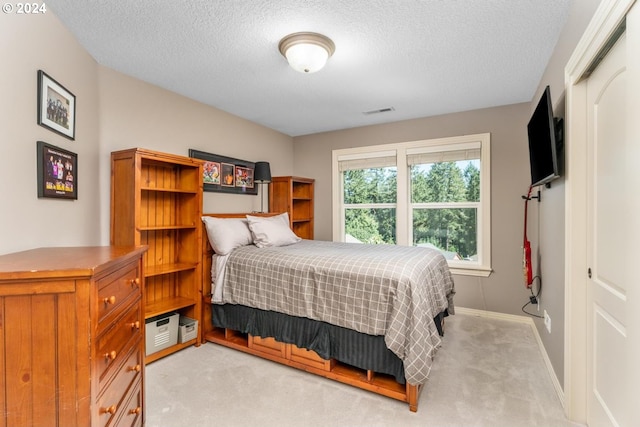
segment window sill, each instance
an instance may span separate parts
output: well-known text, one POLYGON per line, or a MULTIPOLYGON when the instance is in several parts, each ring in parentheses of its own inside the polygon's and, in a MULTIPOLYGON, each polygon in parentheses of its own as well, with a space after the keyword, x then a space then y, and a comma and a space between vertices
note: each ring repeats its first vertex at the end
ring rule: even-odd
POLYGON ((471 267, 463 268, 456 266, 450 266, 450 270, 453 275, 471 276, 484 277, 489 277, 492 272, 492 268, 480 267, 481 266, 475 267, 471 267))

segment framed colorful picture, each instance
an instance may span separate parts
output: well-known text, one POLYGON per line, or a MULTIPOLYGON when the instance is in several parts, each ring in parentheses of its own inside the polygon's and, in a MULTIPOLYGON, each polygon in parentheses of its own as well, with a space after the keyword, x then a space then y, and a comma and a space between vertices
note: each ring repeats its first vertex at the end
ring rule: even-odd
POLYGON ((236 187, 244 187, 249 189, 254 187, 254 170, 250 168, 240 167, 242 166, 238 166, 234 169, 236 169, 236 176, 235 183, 236 187))
POLYGON ((221 164, 218 162, 205 162, 203 169, 203 183, 205 184, 220 185, 221 181, 221 164))
POLYGON ((37 121, 38 124, 71 140, 75 140, 75 120, 76 100, 73 94, 43 71, 38 69, 38 98, 37 121))
POLYGON ((222 180, 221 185, 224 187, 235 187, 235 165, 230 163, 221 163, 222 171, 222 180))
POLYGON ((78 165, 77 154, 71 152, 49 144, 42 141, 37 141, 37 176, 38 198, 78 199, 78 175, 77 177, 78 165))
POLYGON ((203 174, 203 185, 204 191, 254 195, 258 194, 257 187, 254 183, 254 179, 255 163, 230 157, 213 154, 193 149, 189 149, 189 157, 196 158, 204 161, 203 174))

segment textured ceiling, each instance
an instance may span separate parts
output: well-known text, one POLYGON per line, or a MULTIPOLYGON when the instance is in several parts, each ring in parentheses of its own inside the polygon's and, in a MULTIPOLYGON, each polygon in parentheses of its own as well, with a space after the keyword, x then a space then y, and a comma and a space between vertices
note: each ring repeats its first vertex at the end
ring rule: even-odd
POLYGON ((571 0, 191 0, 124 1, 120 0, 50 0, 46 3, 100 64, 293 136, 509 104, 531 101, 567 17, 571 0), (336 43, 336 52, 322 71, 308 75, 292 70, 278 51, 278 42, 285 35, 301 31, 324 33, 336 43), (376 114, 363 113, 393 107, 391 112, 376 114))

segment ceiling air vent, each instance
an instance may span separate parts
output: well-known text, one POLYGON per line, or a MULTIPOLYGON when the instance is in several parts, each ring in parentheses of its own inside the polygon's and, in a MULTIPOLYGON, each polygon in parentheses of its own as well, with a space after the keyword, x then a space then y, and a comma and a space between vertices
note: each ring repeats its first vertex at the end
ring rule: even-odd
POLYGON ((385 108, 374 110, 363 112, 364 115, 370 115, 374 114, 385 113, 393 111, 395 111, 395 108, 391 107, 386 107, 388 108, 385 108))

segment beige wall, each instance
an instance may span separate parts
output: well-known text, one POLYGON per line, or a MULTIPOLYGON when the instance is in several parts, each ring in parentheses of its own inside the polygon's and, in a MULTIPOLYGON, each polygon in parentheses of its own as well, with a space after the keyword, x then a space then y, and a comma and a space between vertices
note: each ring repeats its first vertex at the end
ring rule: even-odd
POLYGON ((294 139, 295 174, 316 179, 315 234, 317 239, 330 240, 332 235, 331 212, 332 206, 331 183, 331 152, 335 149, 419 140, 489 132, 491 136, 492 210, 492 261, 493 273, 487 278, 456 276, 456 304, 463 307, 513 314, 522 314, 520 308, 528 299, 522 277, 522 240, 523 206, 521 195, 526 194, 529 181, 526 126, 529 116, 529 104, 520 104, 372 126, 298 137, 294 139))
MULTIPOLYGON (((565 186, 564 177, 553 182, 550 189, 541 188, 541 202, 532 205, 529 235, 535 240, 538 257, 536 268, 542 279, 542 291, 540 297, 540 314, 546 310, 551 319, 551 333, 547 332, 542 319, 534 319, 542 341, 560 384, 564 383, 564 337, 565 291, 564 275, 565 265, 564 228, 565 214, 565 186)), ((573 2, 568 19, 529 108, 532 113, 545 85, 550 86, 555 116, 564 118, 565 108, 564 67, 596 10, 602 0, 580 0, 573 2)))
POLYGON ((2 188, 0 202, 0 254, 41 246, 95 245, 100 242, 100 231, 97 223, 103 208, 100 204, 98 180, 95 174, 99 167, 98 114, 98 86, 97 65, 52 13, 37 15, 0 14, 0 57, 2 61, 0 68, 0 90, 3 100, 0 104, 0 180, 2 188), (38 139, 78 154, 78 158, 79 200, 37 199, 36 172, 36 143, 38 139), (76 96, 76 140, 72 141, 37 125, 37 69, 42 69, 76 96))
MULTIPOLYGON (((101 143, 101 181, 102 203, 108 207, 110 170, 109 155, 111 151, 133 147, 140 147, 187 156, 189 148, 251 161, 270 161, 272 175, 291 175, 293 162, 293 139, 288 136, 227 113, 125 75, 108 68, 99 66, 100 139, 101 143)), ((256 196, 204 192, 204 212, 249 212, 260 209, 260 198, 256 196)), ((102 242, 108 242, 109 224, 109 212, 101 217, 102 242)), ((265 196, 264 203, 266 208, 269 200, 265 196)))
MULTIPOLYGON (((254 161, 263 160, 270 161, 273 175, 290 175, 293 170, 293 153, 292 138, 288 136, 127 76, 97 64, 51 12, 45 14, 29 16, 0 14, 0 55, 4 63, 0 70, 0 84, 5 102, 0 103, 0 156, 3 160, 0 175, 3 191, 0 213, 0 254, 44 246, 100 245, 109 243, 110 151, 138 146, 187 156, 189 148, 254 161), (37 199, 36 182, 36 140, 42 140, 78 154, 78 201, 37 199), (76 95, 77 111, 76 141, 70 141, 36 124, 37 69, 42 69, 76 95)), ((260 209, 260 199, 255 196, 204 193, 204 212, 250 211, 260 209)))

